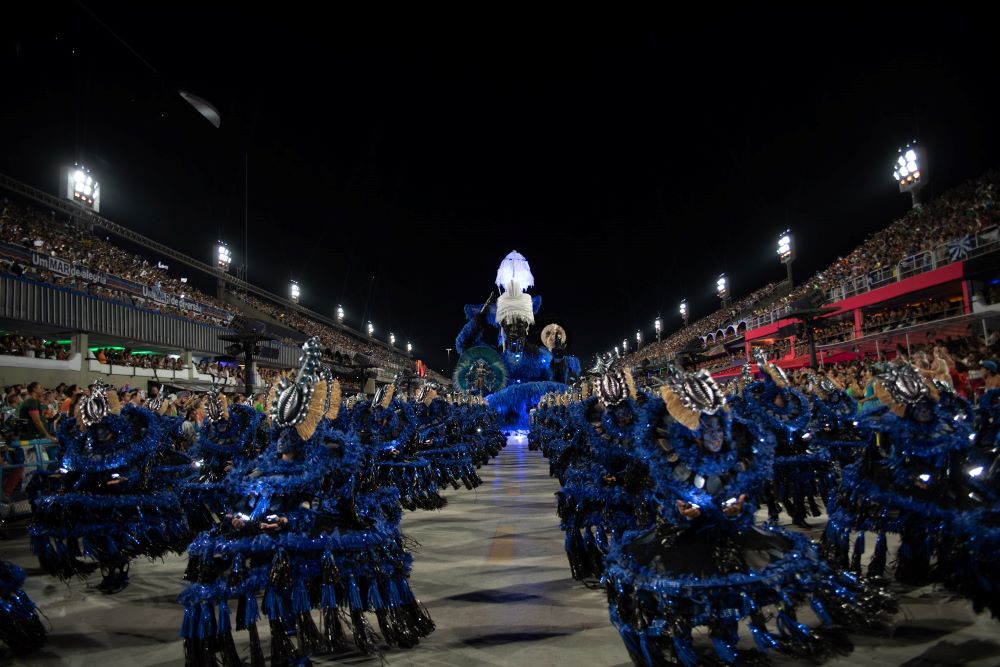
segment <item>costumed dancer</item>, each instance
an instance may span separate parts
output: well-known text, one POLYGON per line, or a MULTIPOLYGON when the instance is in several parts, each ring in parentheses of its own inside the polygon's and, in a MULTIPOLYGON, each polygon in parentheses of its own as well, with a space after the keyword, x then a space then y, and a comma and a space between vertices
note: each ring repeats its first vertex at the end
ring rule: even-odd
POLYGON ((127 587, 130 560, 142 556, 157 558, 170 551, 182 553, 190 538, 187 522, 176 493, 155 472, 164 447, 159 418, 147 409, 128 405, 122 408, 114 391, 97 381, 90 395, 79 400, 75 415, 60 425, 59 438, 64 450, 61 468, 50 476, 50 483, 60 486, 57 493, 36 498, 33 504, 33 522, 29 530, 33 550, 43 570, 62 579, 87 575, 99 567, 105 576, 97 588, 110 595, 127 587))
POLYGON ((646 491, 647 472, 644 461, 633 452, 638 443, 651 437, 653 402, 644 394, 638 394, 628 369, 607 369, 596 384, 595 395, 569 405, 570 418, 579 435, 574 447, 563 452, 562 459, 571 451, 578 452, 563 474, 563 486, 557 494, 561 526, 566 533, 565 547, 574 578, 582 580, 601 576, 608 543, 627 531, 648 525, 652 518, 646 491))
POLYGON ((860 429, 858 406, 851 396, 826 376, 818 376, 810 371, 808 375, 809 397, 811 401, 813 419, 809 429, 815 445, 827 449, 833 459, 841 465, 847 465, 857 460, 872 436, 871 432, 860 429))
POLYGON ((686 373, 673 369, 661 389, 660 413, 653 416, 654 435, 637 443, 634 456, 648 466, 657 516, 656 524, 612 542, 604 576, 611 620, 618 628, 633 662, 641 666, 727 664, 762 664, 769 650, 817 660, 851 647, 842 630, 847 627, 879 628, 895 605, 887 593, 867 587, 855 576, 830 569, 807 537, 770 524, 756 525, 753 519, 759 492, 772 473, 773 436, 730 411, 720 390, 707 372, 686 373), (712 649, 696 648, 692 632, 698 626, 707 627, 712 649), (799 621, 798 610, 807 604, 822 623, 814 629, 799 621), (748 625, 755 648, 739 648, 741 622, 748 625))
POLYGON ((45 641, 47 633, 36 607, 22 588, 26 575, 23 569, 12 563, 0 560, 0 640, 14 656, 22 656, 36 649, 45 641))
POLYGON ((806 518, 809 513, 816 518, 822 514, 817 499, 825 501, 836 486, 836 478, 829 452, 812 442, 812 434, 808 428, 812 417, 811 405, 804 395, 791 387, 782 369, 766 360, 761 350, 755 351, 758 368, 764 373, 764 379, 746 386, 742 394, 743 414, 773 435, 775 443, 773 479, 762 490, 771 520, 776 521, 783 506, 795 525, 807 528, 806 518))
POLYGON ((412 511, 418 509, 438 509, 446 505, 446 500, 440 495, 436 475, 431 461, 416 453, 417 422, 411 405, 395 396, 395 384, 380 386, 371 400, 360 400, 354 405, 350 419, 351 429, 375 458, 375 471, 381 486, 390 486, 398 489, 402 508, 412 511))
POLYGON ((879 415, 866 416, 867 424, 879 437, 866 449, 860 460, 844 469, 841 485, 831 509, 823 544, 831 560, 860 573, 866 546, 866 533, 873 533, 875 537, 867 572, 871 575, 883 575, 887 566, 887 533, 897 533, 900 539, 894 574, 898 581, 916 586, 938 581, 971 599, 977 612, 988 606, 994 615, 1000 613, 1000 518, 995 502, 977 492, 976 484, 982 472, 967 462, 974 430, 964 417, 965 411, 952 401, 950 410, 940 400, 939 389, 906 362, 897 362, 878 369, 874 392, 888 410, 879 415))
POLYGON ((418 393, 417 399, 411 404, 417 424, 414 454, 430 461, 436 482, 442 489, 450 484, 456 491, 463 484, 470 490, 479 486, 483 482, 476 471, 476 460, 482 461, 481 455, 474 458, 474 453, 480 449, 479 436, 465 437, 460 420, 460 411, 466 400, 464 393, 456 403, 438 396, 436 387, 425 385, 418 393))
POLYGON ((263 427, 264 415, 246 404, 230 404, 226 396, 216 389, 207 394, 205 420, 195 445, 190 451, 190 475, 179 488, 179 494, 184 503, 192 529, 199 532, 214 527, 225 513, 232 490, 226 483, 226 478, 232 470, 255 458, 267 444, 267 432, 263 427))
POLYGON ((385 642, 393 646, 410 647, 433 630, 433 623, 411 591, 407 581, 412 559, 404 548, 397 524, 388 523, 378 510, 369 515, 357 511, 357 475, 364 467, 365 450, 355 436, 331 428, 340 406, 339 386, 321 366, 318 340, 311 338, 304 347, 302 365, 295 381, 282 380, 275 392, 270 414, 273 426, 269 448, 230 475, 240 489, 231 512, 218 528, 201 534, 190 546, 188 574, 195 581, 179 598, 185 609, 183 628, 186 665, 215 665, 217 655, 225 666, 242 664, 233 639, 230 601, 236 599, 235 630, 249 631, 251 666, 266 663, 256 627, 261 614, 267 617, 271 633, 271 665, 307 665, 310 655, 347 650, 347 634, 343 622, 348 622, 355 646, 366 654, 375 652, 378 639, 364 614, 373 612, 385 642), (320 627, 313 620, 311 609, 320 609, 320 627))

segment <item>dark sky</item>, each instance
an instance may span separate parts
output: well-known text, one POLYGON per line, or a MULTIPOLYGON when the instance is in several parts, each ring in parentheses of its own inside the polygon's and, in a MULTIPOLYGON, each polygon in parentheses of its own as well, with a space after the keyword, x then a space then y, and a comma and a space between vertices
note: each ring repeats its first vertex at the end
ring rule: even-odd
POLYGON ((365 310, 381 335, 414 342, 416 353, 439 369, 462 321, 462 304, 482 301, 489 294, 498 262, 513 248, 529 257, 543 302, 539 325, 556 320, 569 329, 571 350, 587 359, 642 328, 648 338, 658 312, 669 332, 679 326, 678 303, 687 297, 695 319, 717 309, 714 281, 725 270, 738 297, 785 275, 773 252, 776 235, 789 226, 796 235, 799 277, 811 274, 908 209, 908 197, 898 194, 889 169, 898 146, 915 137, 928 149, 929 196, 998 164, 998 43, 992 18, 943 10, 715 13, 707 17, 659 16, 396 16, 311 15, 268 3, 262 10, 124 7, 93 3, 18 3, 32 8, 4 8, 0 120, 0 171, 54 193, 59 165, 81 160, 100 177, 105 216, 205 260, 216 238, 226 239, 239 263, 244 260, 244 153, 248 161, 249 274, 251 281, 285 295, 290 277, 301 281, 304 305, 328 314, 343 302, 349 323, 359 326, 365 310), (173 91, 185 88, 213 102, 223 115, 217 131, 173 91))

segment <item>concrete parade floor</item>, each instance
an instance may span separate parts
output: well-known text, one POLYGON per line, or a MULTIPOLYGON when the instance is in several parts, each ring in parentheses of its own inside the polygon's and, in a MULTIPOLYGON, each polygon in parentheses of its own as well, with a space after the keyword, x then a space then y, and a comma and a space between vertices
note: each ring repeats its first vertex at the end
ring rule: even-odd
MULTIPOLYGON (((406 513, 402 525, 405 534, 420 544, 415 553, 412 587, 436 621, 437 630, 416 648, 404 651, 387 649, 381 658, 347 657, 337 660, 317 658, 315 664, 463 667, 510 665, 533 667, 630 666, 618 633, 609 622, 603 593, 571 580, 552 494, 559 488, 540 452, 528 452, 525 438, 514 436, 500 457, 479 471, 485 483, 475 491, 447 491, 448 505, 441 511, 406 513)), ((51 635, 42 650, 16 664, 121 667, 183 665, 183 648, 178 636, 183 611, 176 602, 187 557, 170 557, 161 562, 140 561, 132 565, 131 585, 119 595, 107 596, 79 581, 66 585, 39 572, 22 531, 0 543, 0 556, 28 569, 27 592, 51 621, 51 635)), ((970 604, 931 587, 899 591, 901 607, 890 636, 853 636, 856 648, 851 655, 830 660, 826 665, 905 665, 909 667, 940 665, 1000 666, 1000 622, 973 613, 970 604)), ((235 633, 237 645, 246 655, 246 633, 235 633)), ((775 665, 807 664, 775 657, 775 665)), ((267 653, 266 622, 259 624, 267 653)))

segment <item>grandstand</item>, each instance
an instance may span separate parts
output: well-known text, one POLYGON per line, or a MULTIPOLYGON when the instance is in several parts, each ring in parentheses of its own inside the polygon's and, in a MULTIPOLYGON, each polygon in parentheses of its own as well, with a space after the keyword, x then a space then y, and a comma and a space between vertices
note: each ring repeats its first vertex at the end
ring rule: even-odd
MULTIPOLYGON (((397 373, 414 371, 413 359, 394 347, 151 240, 105 218, 1 175, 0 188, 6 191, 0 209, 0 336, 4 337, 0 364, 5 384, 70 380, 85 385, 100 376, 121 384, 162 383, 178 387, 202 387, 217 383, 232 387, 242 385, 246 371, 218 336, 231 332, 232 317, 239 315, 273 340, 262 345, 252 378, 258 388, 297 362, 302 339, 318 335, 324 347, 324 358, 350 386, 362 387, 369 380, 388 382, 397 373), (221 286, 215 296, 204 293, 156 261, 125 249, 117 238, 209 276, 221 286), (95 233, 98 228, 113 235, 103 239, 95 233)), ((445 377, 429 371, 431 378, 446 383, 445 377)))
POLYGON ((988 337, 998 317, 996 278, 1000 273, 1000 216, 996 204, 1000 173, 994 170, 960 185, 871 235, 865 242, 792 290, 786 282, 769 284, 730 305, 624 357, 627 366, 653 374, 673 360, 692 368, 704 368, 720 378, 735 375, 757 347, 786 369, 808 365, 809 356, 802 329, 789 314, 800 305, 835 307, 815 334, 820 362, 824 364, 863 358, 892 356, 899 345, 904 348, 939 339, 977 335, 988 337))

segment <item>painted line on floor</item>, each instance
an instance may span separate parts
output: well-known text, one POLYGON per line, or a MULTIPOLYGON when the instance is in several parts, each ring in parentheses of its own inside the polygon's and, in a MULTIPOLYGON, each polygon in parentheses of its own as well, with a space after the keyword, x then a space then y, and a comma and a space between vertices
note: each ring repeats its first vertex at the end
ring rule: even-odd
POLYGON ((492 563, 501 562, 510 562, 513 558, 514 547, 515 529, 514 525, 502 525, 497 526, 493 539, 489 554, 486 561, 492 563))

